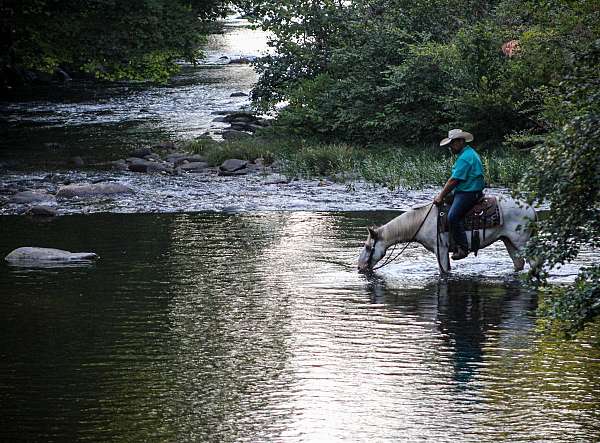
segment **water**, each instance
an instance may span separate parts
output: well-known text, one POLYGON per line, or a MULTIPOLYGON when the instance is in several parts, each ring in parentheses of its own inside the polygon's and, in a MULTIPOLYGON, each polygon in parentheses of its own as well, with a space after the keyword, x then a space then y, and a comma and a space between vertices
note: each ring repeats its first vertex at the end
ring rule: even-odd
POLYGON ((233 92, 249 93, 257 78, 256 73, 250 65, 233 64, 223 65, 228 60, 244 57, 250 59, 267 52, 266 33, 249 29, 246 21, 230 19, 224 23, 223 34, 211 36, 205 51, 206 58, 197 66, 187 65, 165 86, 126 82, 113 84, 96 84, 84 81, 74 81, 66 85, 45 86, 16 90, 0 104, 0 159, 15 161, 17 166, 64 160, 75 155, 83 156, 86 161, 92 162, 122 158, 135 147, 154 144, 164 140, 187 140, 206 134, 218 139, 226 124, 214 122, 216 112, 243 108, 249 105, 248 97, 230 97, 233 92), (46 143, 51 143, 58 148, 48 150, 46 143), (220 57, 229 57, 224 62, 220 57))
POLYGON ((389 212, 285 212, 166 214, 101 214, 65 216, 43 224, 23 217, 3 216, 0 254, 26 244, 96 252, 103 258, 92 266, 27 270, 0 265, 0 436, 1 440, 186 441, 562 441, 594 441, 600 438, 600 329, 596 323, 574 342, 546 338, 536 332, 536 295, 522 287, 510 267, 510 258, 499 248, 484 249, 479 260, 467 260, 451 280, 438 280, 433 259, 421 247, 410 247, 405 260, 370 280, 353 269, 366 224, 388 220, 389 212))

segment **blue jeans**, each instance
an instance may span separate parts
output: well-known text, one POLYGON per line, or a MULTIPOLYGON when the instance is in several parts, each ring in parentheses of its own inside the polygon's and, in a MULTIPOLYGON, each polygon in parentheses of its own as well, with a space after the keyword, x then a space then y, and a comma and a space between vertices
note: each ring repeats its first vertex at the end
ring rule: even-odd
POLYGON ((468 245, 464 223, 464 217, 466 214, 482 196, 482 191, 468 192, 463 192, 459 191, 454 193, 454 200, 448 214, 448 219, 449 229, 456 246, 463 248, 464 250, 468 250, 468 245))

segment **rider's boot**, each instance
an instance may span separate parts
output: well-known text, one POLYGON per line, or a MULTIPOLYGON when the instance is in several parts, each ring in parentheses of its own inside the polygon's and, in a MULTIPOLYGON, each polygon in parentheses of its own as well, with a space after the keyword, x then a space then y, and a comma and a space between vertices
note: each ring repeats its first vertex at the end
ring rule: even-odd
POLYGON ((466 249, 461 246, 457 246, 457 250, 456 252, 452 254, 451 258, 454 260, 459 260, 463 259, 467 257, 469 253, 467 249, 466 249))

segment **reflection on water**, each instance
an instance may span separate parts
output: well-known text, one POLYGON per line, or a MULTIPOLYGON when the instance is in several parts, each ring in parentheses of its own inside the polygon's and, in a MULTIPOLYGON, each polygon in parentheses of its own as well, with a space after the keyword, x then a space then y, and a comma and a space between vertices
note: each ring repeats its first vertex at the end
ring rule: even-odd
POLYGON ((43 225, 18 217, 2 217, 1 254, 24 244, 94 251, 103 258, 91 268, 25 270, 0 267, 0 437, 31 440, 298 441, 498 440, 589 441, 600 435, 599 398, 600 352, 598 324, 592 325, 583 337, 568 343, 538 336, 534 331, 536 298, 509 275, 480 279, 467 274, 445 281, 431 278, 428 270, 414 268, 411 272, 422 276, 420 285, 414 277, 403 284, 401 275, 391 281, 385 273, 369 280, 354 271, 358 250, 373 214, 292 212, 255 214, 101 215, 63 217, 43 225))

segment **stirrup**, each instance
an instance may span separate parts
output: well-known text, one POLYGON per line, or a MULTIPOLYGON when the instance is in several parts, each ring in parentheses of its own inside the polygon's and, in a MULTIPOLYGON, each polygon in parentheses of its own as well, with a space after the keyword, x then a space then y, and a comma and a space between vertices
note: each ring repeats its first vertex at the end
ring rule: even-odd
POLYGON ((451 257, 453 261, 454 260, 460 260, 465 258, 469 255, 469 251, 460 247, 459 246, 457 252, 453 253, 451 257))

